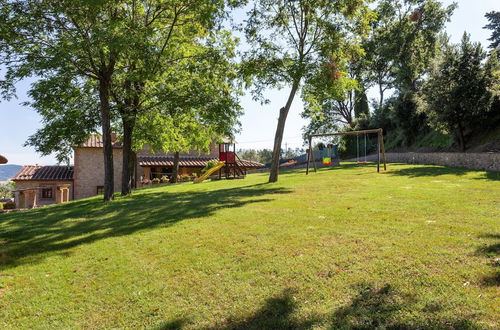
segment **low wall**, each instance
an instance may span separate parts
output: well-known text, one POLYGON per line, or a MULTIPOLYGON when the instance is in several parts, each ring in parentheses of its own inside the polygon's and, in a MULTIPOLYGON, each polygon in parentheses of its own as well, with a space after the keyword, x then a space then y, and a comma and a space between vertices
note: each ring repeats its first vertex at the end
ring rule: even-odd
MULTIPOLYGON (((439 165, 465 168, 477 170, 483 170, 487 171, 500 172, 500 153, 491 152, 489 153, 455 153, 447 152, 425 153, 410 152, 406 153, 386 153, 386 162, 393 163, 426 164, 439 165)), ((368 161, 377 161, 377 155, 370 155, 366 157, 368 161)))

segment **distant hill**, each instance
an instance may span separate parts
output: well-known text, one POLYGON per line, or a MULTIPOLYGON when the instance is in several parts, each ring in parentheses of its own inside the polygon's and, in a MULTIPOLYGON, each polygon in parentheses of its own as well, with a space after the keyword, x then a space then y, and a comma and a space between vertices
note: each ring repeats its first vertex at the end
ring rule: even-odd
POLYGON ((13 177, 21 168, 22 166, 20 165, 9 164, 5 165, 0 165, 0 181, 7 181, 13 177))

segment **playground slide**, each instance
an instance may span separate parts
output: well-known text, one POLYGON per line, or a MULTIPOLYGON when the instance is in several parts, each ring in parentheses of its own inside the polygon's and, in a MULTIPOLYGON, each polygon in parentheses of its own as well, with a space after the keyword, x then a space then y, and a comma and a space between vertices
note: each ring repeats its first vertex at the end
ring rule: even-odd
POLYGON ((210 169, 201 176, 195 179, 194 182, 195 183, 200 183, 206 179, 215 172, 217 171, 225 165, 225 162, 221 161, 216 165, 216 166, 210 169))

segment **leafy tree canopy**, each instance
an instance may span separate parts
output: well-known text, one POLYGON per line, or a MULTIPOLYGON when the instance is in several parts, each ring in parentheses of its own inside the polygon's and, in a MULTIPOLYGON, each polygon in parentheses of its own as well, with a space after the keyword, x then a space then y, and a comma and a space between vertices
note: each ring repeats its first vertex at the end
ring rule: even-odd
POLYGON ((499 66, 496 54, 492 54, 485 63, 486 54, 479 43, 471 43, 469 35, 464 34, 460 45, 447 46, 442 59, 433 70, 423 89, 422 93, 426 103, 424 108, 431 121, 436 127, 444 129, 451 133, 455 133, 461 149, 466 150, 467 136, 472 130, 485 125, 489 113, 492 109, 492 104, 498 95, 499 77, 499 66))

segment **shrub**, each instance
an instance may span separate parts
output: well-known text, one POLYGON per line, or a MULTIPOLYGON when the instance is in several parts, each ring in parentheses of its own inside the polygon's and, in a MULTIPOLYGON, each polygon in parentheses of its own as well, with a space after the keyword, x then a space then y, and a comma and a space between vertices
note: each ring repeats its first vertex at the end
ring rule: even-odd
POLYGON ((7 210, 10 209, 15 209, 16 207, 15 203, 13 202, 5 202, 7 203, 3 203, 3 209, 7 210))
POLYGON ((208 161, 206 165, 201 171, 202 174, 214 167, 217 166, 218 162, 217 160, 211 160, 209 161, 208 161))
POLYGON ((160 183, 160 179, 159 178, 155 178, 151 180, 153 181, 151 182, 156 183, 160 183))

